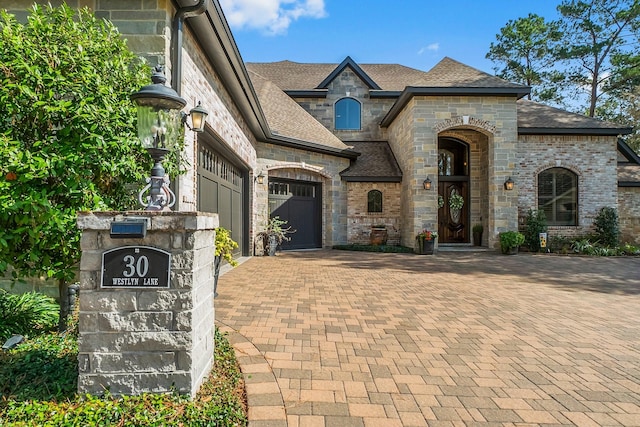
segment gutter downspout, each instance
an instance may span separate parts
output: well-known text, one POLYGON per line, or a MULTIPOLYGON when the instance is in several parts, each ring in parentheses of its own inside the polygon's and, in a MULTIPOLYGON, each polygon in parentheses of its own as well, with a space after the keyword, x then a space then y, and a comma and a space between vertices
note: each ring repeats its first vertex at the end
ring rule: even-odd
MULTIPOLYGON (((171 86, 180 96, 181 92, 182 60, 183 32, 183 26, 184 20, 193 17, 200 15, 206 11, 208 0, 199 0, 196 5, 185 7, 180 7, 175 2, 177 10, 174 16, 172 25, 171 44, 170 56, 171 68, 171 86)), ((176 199, 176 211, 180 211, 180 193, 179 178, 174 181, 174 191, 176 199)))
POLYGON ((196 5, 185 7, 178 7, 173 22, 171 40, 172 45, 170 53, 170 59, 172 68, 171 83, 174 90, 180 95, 181 91, 182 59, 183 31, 183 24, 186 19, 200 15, 206 11, 208 0, 199 0, 196 5))

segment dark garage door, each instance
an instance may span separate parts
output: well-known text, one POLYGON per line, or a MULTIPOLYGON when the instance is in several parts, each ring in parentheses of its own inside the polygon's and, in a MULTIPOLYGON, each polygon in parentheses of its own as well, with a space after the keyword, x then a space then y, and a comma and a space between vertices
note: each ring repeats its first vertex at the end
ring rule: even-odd
POLYGON ((277 216, 282 220, 286 220, 291 227, 298 231, 289 235, 291 240, 282 244, 282 250, 318 248, 322 246, 321 231, 321 184, 317 183, 274 179, 269 178, 269 205, 271 218, 277 216))
POLYGON ((200 143, 198 162, 198 211, 219 213, 219 225, 231 231, 233 240, 238 241, 239 247, 234 255, 239 256, 245 252, 243 210, 243 176, 242 171, 226 158, 216 152, 207 143, 200 143))

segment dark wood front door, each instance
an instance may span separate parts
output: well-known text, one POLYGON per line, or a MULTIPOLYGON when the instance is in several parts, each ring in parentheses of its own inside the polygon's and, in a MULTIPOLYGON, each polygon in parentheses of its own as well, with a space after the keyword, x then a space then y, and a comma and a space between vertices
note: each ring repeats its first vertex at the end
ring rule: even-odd
POLYGON ((438 231, 439 235, 438 240, 441 243, 468 243, 470 234, 469 229, 468 209, 469 203, 468 180, 442 181, 448 177, 441 176, 438 187, 438 193, 441 198, 443 203, 438 212, 438 231), (459 205, 462 201, 462 206, 459 205))

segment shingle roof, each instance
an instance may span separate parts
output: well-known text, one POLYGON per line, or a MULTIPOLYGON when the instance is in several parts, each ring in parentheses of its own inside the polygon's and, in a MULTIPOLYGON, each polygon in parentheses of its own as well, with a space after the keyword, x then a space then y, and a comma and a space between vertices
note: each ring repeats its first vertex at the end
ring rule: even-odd
POLYGON ((345 181, 366 181, 370 182, 375 181, 400 182, 402 177, 402 172, 387 141, 360 141, 356 142, 348 142, 353 145, 353 149, 362 154, 351 165, 351 166, 340 174, 345 181))
POLYGON ((518 131, 522 134, 587 134, 614 135, 627 134, 631 132, 631 128, 626 128, 614 123, 609 122, 570 112, 531 101, 521 99, 517 101, 518 121, 518 131))
POLYGON ((253 72, 249 71, 249 76, 253 85, 272 133, 281 136, 337 149, 344 150, 350 148, 313 117, 298 104, 275 85, 269 81, 253 72))
POLYGON ((621 186, 640 186, 640 165, 636 164, 622 164, 618 163, 617 172, 618 177, 618 181, 621 186))
POLYGON ((459 62, 448 57, 447 56, 426 73, 424 86, 437 87, 446 87, 451 88, 455 87, 464 88, 511 88, 518 89, 526 87, 494 76, 459 62))
MULTIPOLYGON (((401 91, 408 87, 436 87, 451 88, 455 87, 468 88, 524 88, 524 86, 514 84, 471 67, 447 57, 427 72, 396 64, 358 64, 363 71, 384 91, 401 91)), ((309 90, 318 88, 322 81, 341 64, 311 63, 299 63, 288 61, 270 63, 247 63, 246 67, 274 83, 284 91, 309 90)))

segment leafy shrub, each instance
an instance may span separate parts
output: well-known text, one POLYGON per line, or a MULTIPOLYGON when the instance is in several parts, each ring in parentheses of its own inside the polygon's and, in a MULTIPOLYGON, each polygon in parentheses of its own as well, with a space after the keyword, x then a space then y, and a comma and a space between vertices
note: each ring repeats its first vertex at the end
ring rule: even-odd
POLYGON ((28 336, 35 336, 52 329, 57 325, 59 317, 59 306, 54 299, 43 294, 35 292, 30 292, 19 295, 11 294, 4 290, 0 290, 0 329, 0 341, 4 341, 14 334, 18 334, 28 336))
POLYGON ((78 371, 77 356, 77 342, 74 336, 68 335, 63 336, 56 333, 49 333, 28 340, 15 349, 5 353, 0 353, 0 397, 9 399, 22 400, 34 399, 58 401, 72 398, 76 392, 78 371))
POLYGON ((546 218, 543 210, 535 210, 529 209, 526 218, 526 224, 524 234, 525 239, 524 243, 531 252, 538 252, 541 250, 540 243, 539 234, 547 231, 546 218))
POLYGON ((33 425, 49 427, 58 426, 165 426, 172 425, 191 426, 234 427, 247 425, 244 386, 233 349, 224 335, 216 327, 215 336, 215 360, 212 372, 194 399, 178 394, 146 394, 116 398, 107 393, 103 396, 75 396, 77 372, 77 348, 74 334, 59 335, 55 334, 43 336, 33 343, 22 345, 6 354, 0 354, 0 384, 11 383, 13 376, 19 375, 23 369, 42 375, 43 369, 54 374, 41 379, 37 385, 28 385, 26 376, 9 393, 0 388, 0 419, 4 425, 22 426, 33 425), (33 349, 65 356, 66 361, 73 360, 73 364, 61 362, 50 368, 46 367, 52 360, 39 359, 33 349), (16 358, 25 363, 21 365, 10 361, 16 358), (30 363, 27 355, 31 355, 30 363), (73 383, 67 381, 73 378, 73 383))
POLYGON ((594 221, 595 232, 601 245, 611 248, 618 246, 620 233, 619 228, 618 217, 616 209, 609 207, 603 207, 597 215, 594 221))
POLYGON ((507 253, 510 248, 514 248, 518 247, 524 243, 525 238, 523 234, 519 232, 515 231, 506 231, 499 234, 501 250, 503 253, 507 253))
POLYGON ((550 236, 548 239, 548 247, 551 252, 556 253, 563 254, 567 254, 573 252, 572 246, 574 240, 568 237, 560 236, 550 236))

